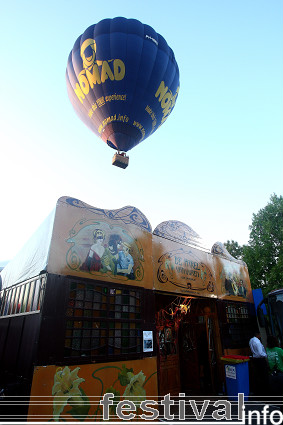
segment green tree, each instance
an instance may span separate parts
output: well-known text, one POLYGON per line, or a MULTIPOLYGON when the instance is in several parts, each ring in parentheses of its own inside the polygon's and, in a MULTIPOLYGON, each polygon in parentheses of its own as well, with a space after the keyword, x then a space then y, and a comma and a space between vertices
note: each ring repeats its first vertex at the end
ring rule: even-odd
POLYGON ((248 245, 243 246, 243 259, 247 264, 251 282, 253 288, 262 288, 264 295, 274 289, 283 288, 283 197, 273 194, 270 198, 270 202, 256 214, 253 214, 252 223, 250 227, 250 237, 248 245))
POLYGON ((226 241, 224 244, 225 247, 232 256, 237 259, 242 259, 243 251, 243 247, 239 245, 237 241, 231 240, 226 241))
POLYGON ((229 253, 234 257, 242 260, 247 264, 249 272, 252 288, 262 288, 264 295, 275 289, 283 288, 283 196, 271 195, 269 203, 257 213, 253 214, 252 223, 249 227, 250 231, 250 236, 248 244, 241 246, 234 240, 228 241, 224 244, 229 253))

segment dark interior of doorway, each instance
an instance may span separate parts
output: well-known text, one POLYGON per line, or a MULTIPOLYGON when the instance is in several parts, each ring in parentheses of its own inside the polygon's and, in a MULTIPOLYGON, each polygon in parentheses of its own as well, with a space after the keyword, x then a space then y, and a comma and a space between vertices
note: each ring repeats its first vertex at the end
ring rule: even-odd
MULTIPOLYGON (((214 331, 213 326, 215 315, 215 307, 214 300, 198 298, 192 298, 190 308, 187 314, 182 316, 182 320, 175 327, 174 332, 178 334, 175 337, 176 346, 174 349, 177 355, 178 371, 180 378, 180 386, 179 391, 188 395, 207 395, 214 394, 217 386, 217 375, 215 357, 214 331)), ((166 295, 159 295, 157 301, 156 306, 158 312, 162 309, 166 309, 170 310, 170 303, 174 304, 177 297, 166 295)), ((170 361, 170 357, 174 353, 164 350, 164 346, 159 346, 159 364, 161 368, 166 368, 166 363, 170 361)), ((163 373, 161 369, 160 373, 161 377, 163 373)))
POLYGON ((206 325, 205 321, 202 321, 200 316, 195 319, 200 319, 200 321, 183 322, 180 327, 179 332, 179 353, 181 385, 181 391, 188 395, 190 394, 194 395, 205 394, 207 395, 213 393, 213 387, 211 370, 208 352, 208 346, 206 325))

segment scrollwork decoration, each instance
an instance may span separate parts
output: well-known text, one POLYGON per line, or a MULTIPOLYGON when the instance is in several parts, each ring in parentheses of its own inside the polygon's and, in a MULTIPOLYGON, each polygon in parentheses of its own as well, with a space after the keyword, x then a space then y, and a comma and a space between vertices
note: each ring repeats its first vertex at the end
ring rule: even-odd
POLYGON ((80 258, 77 253, 77 252, 72 249, 74 247, 72 247, 68 250, 66 258, 68 267, 72 270, 77 270, 81 264, 81 262, 80 258))
POLYGON ((218 255, 228 260, 239 263, 240 264, 246 265, 246 263, 244 261, 237 259, 231 255, 225 247, 223 243, 220 242, 216 242, 212 247, 211 249, 211 253, 214 254, 218 255))
POLYGON ((201 238, 191 227, 184 223, 179 221, 173 220, 169 220, 171 221, 166 221, 159 224, 152 233, 158 236, 188 245, 204 248, 204 244, 201 238))
POLYGON ((132 224, 136 225, 145 230, 152 233, 152 228, 148 220, 144 214, 139 210, 135 207, 131 206, 126 206, 120 209, 113 210, 109 210, 97 208, 91 206, 75 198, 65 197, 67 198, 60 198, 60 202, 64 202, 71 206, 79 208, 84 209, 94 214, 101 216, 107 217, 108 219, 120 221, 126 224, 132 224))

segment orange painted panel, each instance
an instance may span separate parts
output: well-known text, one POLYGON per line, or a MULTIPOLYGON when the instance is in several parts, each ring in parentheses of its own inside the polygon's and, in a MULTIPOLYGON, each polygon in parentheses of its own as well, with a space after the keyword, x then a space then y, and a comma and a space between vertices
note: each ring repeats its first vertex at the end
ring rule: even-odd
POLYGON ((228 260, 218 255, 207 252, 160 237, 153 235, 153 246, 154 289, 167 292, 172 292, 189 296, 216 297, 234 301, 253 302, 252 293, 247 266, 239 261, 234 261, 228 260))
POLYGON ((108 211, 95 208, 71 198, 64 197, 59 199, 56 210, 53 233, 50 250, 48 265, 48 272, 63 275, 69 275, 113 282, 152 288, 152 237, 150 225, 139 210, 129 207, 119 210, 108 211), (142 219, 142 225, 139 224, 142 219))
MULTIPOLYGON (((124 400, 131 400, 137 406, 138 402, 147 399, 157 399, 158 392, 157 385, 157 364, 156 357, 138 360, 96 364, 89 364, 74 366, 59 366, 53 365, 36 367, 34 372, 28 416, 28 421, 50 420, 55 421, 102 421, 103 407, 99 403, 105 393, 114 393, 114 403, 124 400)), ((114 408, 110 406, 110 420, 117 419, 114 408)))
POLYGON ((247 266, 243 263, 230 261, 226 259, 216 256, 214 256, 214 267, 216 274, 218 296, 219 298, 234 301, 253 302, 252 292, 247 266))
POLYGON ((153 235, 153 253, 154 275, 154 289, 169 292, 173 292, 189 296, 217 297, 217 292, 216 279, 213 264, 213 256, 205 251, 200 250, 160 237, 153 235))

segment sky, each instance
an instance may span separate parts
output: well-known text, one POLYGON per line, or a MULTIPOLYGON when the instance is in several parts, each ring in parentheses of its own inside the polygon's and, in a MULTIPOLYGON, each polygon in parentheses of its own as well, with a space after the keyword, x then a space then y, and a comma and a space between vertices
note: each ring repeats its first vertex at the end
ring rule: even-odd
POLYGON ((279 0, 128 0, 82 1, 66 0, 42 2, 15 0, 1 3, 0 40, 1 55, 0 78, 1 197, 0 220, 1 225, 0 262, 12 259, 41 223, 54 208, 59 197, 70 196, 96 207, 106 209, 118 209, 130 204, 145 213, 153 228, 165 220, 178 220, 187 224, 211 245, 217 241, 237 240, 240 245, 248 242, 252 216, 267 204, 272 194, 283 195, 283 2, 279 0), (164 37, 174 52, 180 71, 180 91, 174 110, 164 124, 151 136, 129 152, 129 166, 125 170, 112 166, 113 150, 87 128, 76 115, 67 95, 65 73, 68 56, 77 38, 87 27, 103 19, 118 16, 137 19, 151 26, 164 37))

